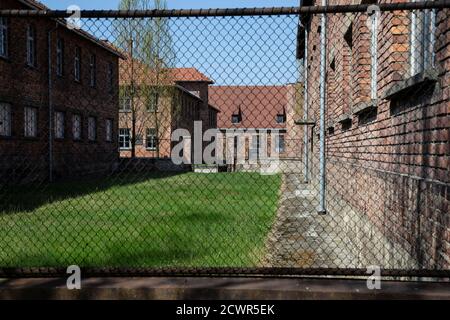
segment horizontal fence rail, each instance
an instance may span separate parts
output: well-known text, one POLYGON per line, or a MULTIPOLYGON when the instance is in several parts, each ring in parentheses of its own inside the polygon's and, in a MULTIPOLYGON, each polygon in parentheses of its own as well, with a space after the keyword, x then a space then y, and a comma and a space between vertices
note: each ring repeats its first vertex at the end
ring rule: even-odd
MULTIPOLYGON (((284 7, 258 8, 238 8, 216 9, 191 9, 169 10, 80 10, 81 18, 124 18, 128 17, 141 18, 188 17, 221 17, 244 16, 259 16, 282 15, 305 14, 338 13, 343 13, 347 12, 352 13, 361 12, 365 12, 372 4, 361 4, 357 5, 340 5, 318 6, 284 7)), ((448 8, 450 5, 450 0, 441 0, 437 1, 427 1, 396 3, 386 3, 376 4, 381 11, 406 10, 413 10, 439 8, 448 8)), ((0 16, 30 17, 34 16, 38 16, 54 18, 67 18, 71 16, 72 12, 60 10, 0 10, 0 16)))

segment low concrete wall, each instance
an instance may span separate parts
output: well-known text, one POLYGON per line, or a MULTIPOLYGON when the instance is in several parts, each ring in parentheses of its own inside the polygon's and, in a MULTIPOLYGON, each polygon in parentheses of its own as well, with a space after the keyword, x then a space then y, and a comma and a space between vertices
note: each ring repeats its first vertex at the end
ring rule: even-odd
POLYGON ((145 300, 149 299, 162 300, 256 300, 341 299, 450 299, 450 283, 402 282, 382 281, 380 290, 367 290, 366 280, 358 280, 352 279, 342 280, 326 278, 318 279, 291 279, 255 278, 181 278, 92 278, 82 279, 82 290, 67 290, 66 285, 66 279, 13 279, 0 281, 0 299, 29 299, 50 300, 73 299, 97 300, 102 299, 145 300))

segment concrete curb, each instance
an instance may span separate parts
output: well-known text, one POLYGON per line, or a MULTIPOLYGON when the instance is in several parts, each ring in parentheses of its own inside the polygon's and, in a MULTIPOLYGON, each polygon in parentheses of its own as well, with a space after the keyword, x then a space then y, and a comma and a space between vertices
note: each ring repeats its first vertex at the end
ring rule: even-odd
POLYGON ((439 299, 450 300, 450 283, 405 282, 393 281, 383 281, 381 290, 368 290, 364 280, 343 280, 326 278, 320 279, 285 279, 263 278, 89 278, 82 280, 82 290, 67 290, 66 285, 66 279, 48 278, 31 278, 29 279, 6 279, 0 280, 0 299, 25 299, 66 300, 79 299, 88 300, 121 299, 128 300, 132 299, 143 300, 153 299, 160 300, 254 300, 264 300, 333 299, 439 299))

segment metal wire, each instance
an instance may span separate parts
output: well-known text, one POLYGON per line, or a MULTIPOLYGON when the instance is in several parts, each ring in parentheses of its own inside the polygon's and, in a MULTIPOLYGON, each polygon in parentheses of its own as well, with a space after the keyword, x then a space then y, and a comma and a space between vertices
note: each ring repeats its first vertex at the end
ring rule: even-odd
POLYGON ((375 267, 386 277, 428 277, 446 282, 450 277, 450 187, 448 134, 450 130, 448 78, 450 53, 448 22, 450 1, 417 2, 350 5, 246 9, 81 11, 81 18, 65 22, 73 14, 67 11, 0 9, 0 251, 0 277, 64 276, 68 265, 79 265, 86 276, 365 276, 375 267))

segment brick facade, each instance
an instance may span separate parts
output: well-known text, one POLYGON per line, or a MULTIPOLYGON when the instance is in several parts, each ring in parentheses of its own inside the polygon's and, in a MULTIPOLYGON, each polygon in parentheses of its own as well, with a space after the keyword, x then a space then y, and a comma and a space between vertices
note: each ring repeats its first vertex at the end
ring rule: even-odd
POLYGON ((219 150, 225 159, 233 155, 234 159, 228 159, 227 164, 240 160, 238 164, 245 168, 252 169, 259 168, 258 161, 265 158, 302 159, 302 128, 295 124, 295 121, 300 119, 303 109, 302 84, 298 83, 281 86, 210 86, 210 98, 213 104, 218 107, 221 112, 219 113, 218 126, 221 134, 218 140, 219 150), (266 152, 262 151, 263 155, 256 158, 255 149, 258 139, 260 140, 260 149, 266 148, 266 152), (236 141, 231 134, 232 129, 237 130, 236 133, 242 147, 234 147, 236 141), (275 145, 276 136, 280 136, 283 142, 275 145), (233 123, 232 116, 238 116, 240 121, 233 123), (278 117, 282 117, 282 122, 278 121, 278 117), (261 144, 267 139, 265 146, 261 144))
MULTIPOLYGON (((371 98, 371 34, 365 13, 327 14, 327 34, 326 127, 331 128, 326 137, 327 177, 327 210, 338 212, 346 206, 367 217, 377 230, 387 238, 391 249, 369 263, 376 263, 389 267, 389 263, 399 258, 397 254, 402 250, 406 251, 412 258, 416 267, 431 268, 450 268, 450 109, 449 95, 450 91, 450 40, 449 9, 440 9, 436 13, 434 53, 435 61, 433 66, 413 77, 411 73, 411 11, 398 11, 381 13, 378 20, 376 49, 377 73, 376 101, 371 98), (427 71, 437 75, 436 81, 422 81, 427 71)), ((308 32, 308 84, 309 118, 319 119, 320 57, 320 15, 314 15, 306 25, 308 32)), ((313 173, 317 174, 318 164, 318 126, 314 136, 313 173)), ((376 244, 368 244, 365 250, 377 250, 376 244)), ((351 4, 347 1, 332 1, 328 4, 351 4)), ((305 16, 301 18, 306 22, 309 17, 305 16)))
MULTIPOLYGON (((178 143, 170 141, 173 131, 177 129, 187 129, 192 139, 194 135, 194 121, 200 121, 202 125, 202 134, 209 129, 217 127, 217 109, 208 103, 208 86, 213 82, 194 68, 177 68, 154 71, 143 63, 129 57, 121 62, 120 69, 120 89, 125 92, 121 97, 121 106, 125 99, 131 99, 131 105, 127 111, 122 105, 119 116, 119 130, 129 130, 131 135, 135 137, 130 139, 130 143, 128 147, 120 149, 120 156, 126 158, 133 157, 133 143, 134 145, 134 157, 141 158, 170 158, 173 146, 178 143), (154 131, 156 140, 154 144, 149 144, 150 137, 146 136, 149 129, 154 131), (129 94, 131 82, 134 84, 134 94, 129 94), (149 102, 156 105, 148 109, 149 102), (159 72, 159 76, 154 75, 159 72)), ((187 153, 193 154, 191 149, 187 153)))
MULTIPOLYGON (((8 18, 7 22, 8 28, 8 51, 6 57, 0 57, 0 103, 9 103, 11 110, 11 135, 0 137, 1 172, 7 176, 9 181, 17 180, 24 181, 49 179, 49 169, 53 172, 54 178, 102 172, 112 169, 118 159, 116 134, 118 121, 118 65, 119 55, 105 43, 84 32, 70 30, 55 20, 35 18, 8 18), (24 133, 24 113, 25 107, 37 108, 37 136, 27 138, 24 133), (27 29, 30 24, 34 27, 36 38, 35 43, 36 67, 27 66, 27 29), (49 139, 49 123, 54 124, 55 112, 62 112, 64 116, 64 138, 56 139, 53 131, 53 138, 49 139), (57 38, 63 41, 63 75, 56 75, 56 48, 57 38), (72 115, 81 115, 81 139, 74 141, 72 127, 72 115), (96 56, 96 83, 94 87, 90 87, 89 62, 91 55, 96 56), (74 75, 74 59, 76 47, 80 50, 81 76, 80 81, 76 81, 74 75), (88 117, 94 117, 96 122, 95 141, 89 141, 87 135, 88 117), (52 67, 49 87, 49 73, 48 34, 50 34, 52 67), (106 120, 111 122, 111 142, 106 136, 106 120)), ((3 0, 0 5, 0 9, 43 9, 42 5, 33 1, 3 0)))

